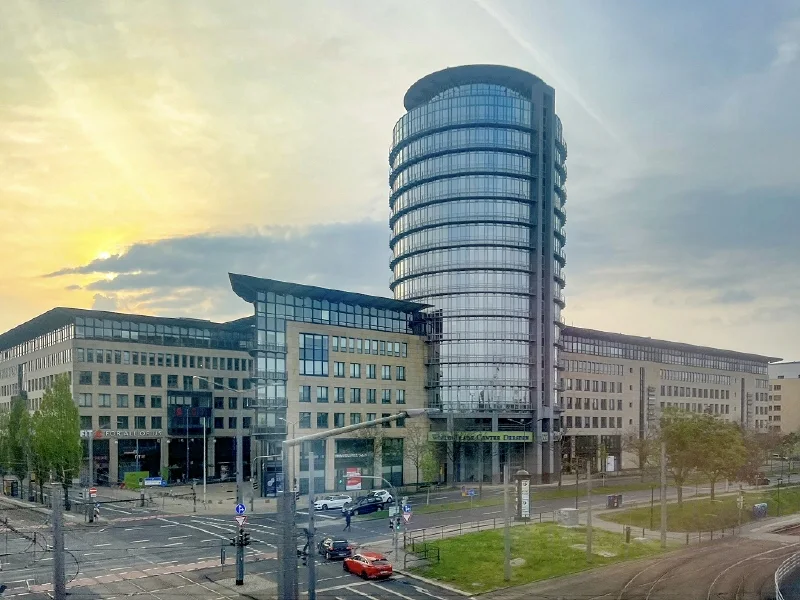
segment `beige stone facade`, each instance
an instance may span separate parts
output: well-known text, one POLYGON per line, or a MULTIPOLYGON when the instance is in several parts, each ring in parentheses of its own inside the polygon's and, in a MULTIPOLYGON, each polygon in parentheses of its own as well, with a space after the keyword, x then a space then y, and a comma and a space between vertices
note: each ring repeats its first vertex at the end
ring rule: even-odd
POLYGON ((759 419, 765 420, 765 426, 774 431, 784 434, 800 432, 800 362, 788 362, 770 365, 770 400, 766 416, 759 415, 759 419))

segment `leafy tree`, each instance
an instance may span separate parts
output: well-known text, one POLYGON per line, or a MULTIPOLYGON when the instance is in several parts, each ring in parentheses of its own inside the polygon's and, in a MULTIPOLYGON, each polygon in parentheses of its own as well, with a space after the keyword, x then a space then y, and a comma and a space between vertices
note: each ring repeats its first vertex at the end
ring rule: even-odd
POLYGON ((424 481, 429 482, 439 482, 440 476, 440 469, 441 465, 440 456, 433 444, 429 443, 423 454, 420 467, 424 481))
POLYGON ((698 470, 708 477, 711 484, 711 501, 715 499, 715 486, 717 481, 724 477, 733 478, 739 470, 747 461, 747 451, 741 431, 738 425, 717 419, 710 415, 700 415, 696 420, 698 434, 694 440, 696 447, 696 463, 698 470))
POLYGON ((16 476, 20 484, 20 493, 24 496, 22 486, 29 473, 29 460, 31 456, 32 432, 32 420, 27 407, 27 399, 21 395, 12 399, 8 422, 9 431, 8 442, 8 457, 11 472, 16 476))
POLYGON ((667 468, 670 472, 677 488, 678 504, 682 506, 682 487, 689 476, 697 465, 697 440, 702 431, 699 422, 700 415, 683 411, 673 408, 668 408, 663 411, 660 424, 661 439, 666 445, 667 468))
POLYGON ((10 442, 9 419, 9 412, 0 412, 0 476, 4 476, 9 471, 10 465, 10 442))
POLYGON ((644 435, 640 435, 639 429, 635 426, 631 426, 622 436, 622 450, 636 456, 637 466, 640 471, 642 482, 645 478, 645 473, 648 468, 655 465, 658 461, 659 446, 657 436, 652 429, 647 429, 644 435))
POLYGON ((64 489, 65 504, 68 504, 68 487, 71 481, 79 472, 83 455, 80 439, 78 410, 72 396, 69 379, 66 375, 59 375, 44 393, 41 403, 41 408, 34 417, 34 426, 33 447, 39 469, 50 473, 55 481, 60 482, 64 489))
POLYGON ((428 440, 428 427, 419 421, 415 421, 407 426, 404 447, 404 453, 415 467, 416 478, 415 482, 420 483, 420 474, 426 455, 430 450, 430 443, 428 440))

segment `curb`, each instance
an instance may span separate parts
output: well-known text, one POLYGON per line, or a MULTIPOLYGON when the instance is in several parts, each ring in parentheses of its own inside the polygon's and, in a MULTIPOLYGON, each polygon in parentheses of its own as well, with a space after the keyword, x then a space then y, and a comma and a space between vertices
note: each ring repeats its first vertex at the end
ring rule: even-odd
POLYGON ((412 573, 406 570, 395 569, 394 572, 430 585, 441 588, 452 593, 455 593, 465 597, 471 597, 474 595, 449 585, 441 583, 441 582, 412 573))
MULTIPOLYGON (((0 496, 0 500, 10 503, 19 507, 24 508, 43 515, 50 516, 52 515, 52 509, 41 506, 6 496, 0 496)), ((65 519, 69 519, 78 521, 82 521, 82 517, 71 513, 71 511, 63 511, 62 513, 65 519)))

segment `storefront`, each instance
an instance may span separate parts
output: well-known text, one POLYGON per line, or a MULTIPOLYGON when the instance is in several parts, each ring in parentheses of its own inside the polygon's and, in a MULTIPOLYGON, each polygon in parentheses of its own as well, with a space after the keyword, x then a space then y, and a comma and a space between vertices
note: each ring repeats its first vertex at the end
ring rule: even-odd
POLYGON ((374 476, 374 439, 344 439, 335 441, 334 467, 335 473, 335 491, 357 491, 373 487, 374 479, 363 479, 357 475, 374 476))

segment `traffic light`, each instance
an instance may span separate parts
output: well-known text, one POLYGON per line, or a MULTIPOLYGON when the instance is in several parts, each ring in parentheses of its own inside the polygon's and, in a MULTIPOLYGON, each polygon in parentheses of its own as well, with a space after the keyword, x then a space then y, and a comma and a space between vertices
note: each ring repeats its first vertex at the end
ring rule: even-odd
POLYGON ((252 485, 252 486, 254 490, 258 490, 259 489, 259 485, 257 480, 253 480, 252 485))
POLYGON ((250 545, 250 534, 247 532, 243 532, 243 537, 242 546, 246 546, 250 545))
POLYGON ((237 539, 236 537, 232 537, 231 539, 230 537, 230 545, 232 546, 236 546, 237 544, 237 539))

